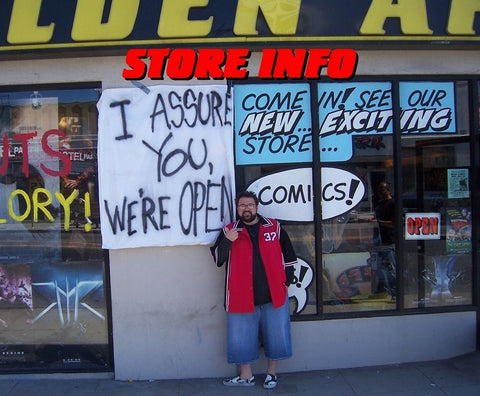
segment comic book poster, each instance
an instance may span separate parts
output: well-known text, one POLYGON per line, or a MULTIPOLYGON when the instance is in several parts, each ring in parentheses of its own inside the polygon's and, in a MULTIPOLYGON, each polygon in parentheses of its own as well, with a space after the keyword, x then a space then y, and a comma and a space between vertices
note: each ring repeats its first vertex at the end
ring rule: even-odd
MULTIPOLYGON (((15 335, 11 330, 16 328, 18 324, 27 320, 30 316, 33 308, 32 303, 32 290, 30 268, 29 264, 0 264, 0 329, 3 329, 2 333, 4 340, 9 334, 8 330, 15 335)), ((24 327, 21 323, 20 327, 24 327)))
POLYGON ((471 234, 472 232, 472 219, 471 208, 451 208, 447 209, 446 234, 446 248, 447 252, 454 253, 464 252, 463 253, 471 252, 472 240, 471 234))

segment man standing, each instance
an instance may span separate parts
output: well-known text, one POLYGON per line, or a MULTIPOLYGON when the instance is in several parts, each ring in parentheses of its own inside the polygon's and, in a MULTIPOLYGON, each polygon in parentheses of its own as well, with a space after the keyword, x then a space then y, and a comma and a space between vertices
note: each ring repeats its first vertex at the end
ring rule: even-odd
POLYGON ((378 184, 377 190, 378 202, 375 208, 375 216, 379 226, 380 236, 382 244, 390 245, 395 243, 394 225, 395 213, 395 205, 394 200, 391 194, 391 188, 389 183, 385 181, 378 184))
POLYGON ((375 216, 379 227, 380 245, 374 250, 375 256, 372 266, 377 278, 376 293, 382 293, 387 292, 392 298, 392 302, 396 301, 396 271, 395 248, 395 205, 394 200, 391 194, 391 188, 389 182, 383 181, 377 186, 377 193, 378 201, 375 207, 375 216))
POLYGON ((268 361, 267 373, 263 387, 269 389, 277 385, 276 362, 291 357, 292 353, 290 330, 290 315, 287 289, 289 284, 293 282, 294 269, 297 259, 288 235, 277 220, 259 215, 257 211, 259 200, 253 192, 244 191, 237 195, 236 202, 238 220, 224 227, 211 250, 218 268, 227 262, 225 304, 227 315, 227 363, 240 365, 240 375, 223 381, 226 386, 251 386, 256 383, 250 365, 259 360, 259 333, 263 340, 265 355, 268 361))

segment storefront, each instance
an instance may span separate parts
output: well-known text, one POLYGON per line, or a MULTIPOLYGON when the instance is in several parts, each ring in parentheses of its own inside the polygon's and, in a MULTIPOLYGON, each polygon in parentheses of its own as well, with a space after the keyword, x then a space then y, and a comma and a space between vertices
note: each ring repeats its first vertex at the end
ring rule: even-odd
POLYGON ((16 0, 1 6, 0 94, 0 373, 113 372, 117 379, 152 379, 226 376, 235 370, 225 360, 224 270, 215 267, 209 249, 221 226, 234 218, 234 192, 248 188, 258 194, 262 214, 280 219, 291 237, 299 260, 295 272, 296 282, 289 287, 294 356, 279 367, 283 372, 432 360, 464 354, 477 349, 479 292, 479 211, 474 202, 480 198, 479 55, 480 26, 476 18, 480 8, 477 1, 328 1, 278 1, 240 0, 235 5, 217 1, 143 3, 139 1, 80 1, 73 3, 16 0))

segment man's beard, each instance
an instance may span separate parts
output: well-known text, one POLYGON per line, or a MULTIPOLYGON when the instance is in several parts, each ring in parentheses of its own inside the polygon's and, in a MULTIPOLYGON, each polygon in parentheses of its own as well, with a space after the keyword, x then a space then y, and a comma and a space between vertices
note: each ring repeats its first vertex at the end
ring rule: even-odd
POLYGON ((241 220, 246 223, 250 223, 252 222, 256 219, 257 215, 256 213, 248 212, 243 212, 241 216, 240 217, 241 220))

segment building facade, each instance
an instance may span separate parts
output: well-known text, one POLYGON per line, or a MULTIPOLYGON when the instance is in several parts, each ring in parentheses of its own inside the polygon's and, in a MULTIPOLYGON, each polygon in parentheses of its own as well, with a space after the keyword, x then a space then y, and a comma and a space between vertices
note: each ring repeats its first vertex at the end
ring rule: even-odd
POLYGON ((0 288, 0 373, 113 372, 118 380, 211 377, 229 375, 236 369, 226 363, 224 292, 225 272, 214 265, 209 248, 222 226, 234 217, 234 191, 249 189, 259 194, 261 214, 278 218, 289 232, 299 259, 293 284, 289 288, 294 356, 278 366, 280 371, 302 371, 441 359, 477 350, 479 291, 479 212, 474 202, 479 199, 479 101, 480 27, 476 19, 480 7, 476 1, 307 1, 166 1, 146 5, 138 1, 74 2, 17 0, 1 6, 0 83, 0 288), (386 203, 381 184, 387 183, 391 197, 386 203))

